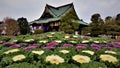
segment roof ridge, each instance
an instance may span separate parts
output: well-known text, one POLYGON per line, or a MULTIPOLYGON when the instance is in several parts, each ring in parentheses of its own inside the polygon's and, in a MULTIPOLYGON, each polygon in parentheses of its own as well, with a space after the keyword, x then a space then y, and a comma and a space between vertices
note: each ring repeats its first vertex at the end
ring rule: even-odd
POLYGON ((73 1, 72 3, 67 4, 56 7, 48 4, 46 4, 46 6, 51 7, 57 9, 61 7, 64 7, 69 5, 73 5, 73 1))

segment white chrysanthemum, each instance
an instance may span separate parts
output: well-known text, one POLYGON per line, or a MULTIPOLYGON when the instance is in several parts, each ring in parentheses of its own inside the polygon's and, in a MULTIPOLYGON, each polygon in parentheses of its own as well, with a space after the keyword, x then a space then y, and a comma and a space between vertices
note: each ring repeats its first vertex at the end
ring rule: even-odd
POLYGON ((73 35, 74 39, 75 38, 79 37, 77 35, 73 35))
POLYGON ((61 50, 58 52, 64 53, 62 54, 66 54, 70 52, 71 51, 65 50, 61 50))
POLYGON ((101 43, 98 41, 92 41, 95 43, 101 43))
POLYGON ((94 55, 94 52, 89 50, 84 50, 81 52, 87 53, 91 55, 94 55))
POLYGON ((90 57, 81 55, 76 55, 72 57, 73 60, 77 62, 82 64, 83 63, 89 63, 90 61, 90 57))
POLYGON ((47 43, 49 41, 45 40, 41 40, 41 41, 38 42, 40 43, 47 43))
POLYGON ((111 55, 105 54, 101 55, 100 54, 100 58, 103 62, 104 61, 112 62, 114 65, 117 61, 118 62, 117 58, 111 55))
POLYGON ((17 55, 12 58, 13 61, 18 61, 22 60, 26 58, 25 56, 21 54, 22 55, 17 55))
POLYGON ((51 32, 51 34, 55 34, 55 32, 51 32))
POLYGON ((102 41, 105 43, 107 43, 107 41, 102 41))
POLYGON ((62 42, 61 40, 55 40, 55 42, 59 43, 63 43, 62 42))
POLYGON ((57 64, 64 63, 64 59, 57 55, 51 55, 46 57, 46 62, 50 62, 52 64, 57 64))
POLYGON ((33 39, 28 39, 24 40, 24 42, 31 42, 35 40, 33 39))
POLYGON ((105 51, 105 53, 114 54, 118 54, 114 51, 105 51))
POLYGON ((65 36, 66 39, 70 37, 71 36, 65 36))
POLYGON ((80 43, 89 43, 89 40, 84 40, 80 43))
POLYGON ((51 35, 47 35, 47 37, 52 38, 50 37, 54 37, 51 35))
POLYGON ((12 50, 9 50, 7 51, 3 53, 6 54, 17 52, 21 50, 17 49, 10 49, 12 50))
POLYGON ((12 42, 17 42, 19 40, 12 40, 12 42))
POLYGON ((32 53, 40 55, 41 55, 45 52, 42 50, 40 51, 32 51, 32 53))
POLYGON ((69 41, 74 44, 78 42, 75 41, 69 41))

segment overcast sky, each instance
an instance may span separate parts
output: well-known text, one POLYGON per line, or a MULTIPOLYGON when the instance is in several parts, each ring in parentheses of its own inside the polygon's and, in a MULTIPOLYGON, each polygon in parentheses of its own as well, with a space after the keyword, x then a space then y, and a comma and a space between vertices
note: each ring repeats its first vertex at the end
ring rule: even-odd
POLYGON ((107 16, 116 16, 119 12, 120 14, 120 0, 0 0, 0 21, 2 21, 4 17, 11 17, 15 19, 22 17, 23 17, 27 18, 29 22, 39 18, 43 12, 45 7, 46 3, 48 4, 56 7, 70 3, 72 3, 73 2, 75 9, 80 19, 83 19, 84 21, 89 23, 90 21, 91 15, 95 14, 96 13, 100 13, 102 18, 104 19, 107 16))

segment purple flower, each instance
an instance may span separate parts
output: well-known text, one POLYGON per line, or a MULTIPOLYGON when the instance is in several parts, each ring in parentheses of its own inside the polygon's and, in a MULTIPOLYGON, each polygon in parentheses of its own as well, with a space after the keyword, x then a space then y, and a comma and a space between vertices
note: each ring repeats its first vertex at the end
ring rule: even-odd
POLYGON ((112 45, 120 45, 120 42, 111 42, 112 45))
POLYGON ((13 42, 6 42, 2 44, 10 46, 14 44, 13 42))
POLYGON ((26 50, 28 50, 26 51, 33 49, 28 47, 27 47, 23 49, 26 50))
POLYGON ((98 50, 100 50, 100 48, 98 47, 92 47, 93 49, 97 51, 98 50))
POLYGON ((19 48, 21 46, 17 44, 14 45, 10 46, 10 48, 19 48))
POLYGON ((91 44, 90 46, 95 50, 100 50, 100 46, 96 44, 91 44))
POLYGON ((39 44, 34 44, 31 46, 36 46, 37 47, 41 45, 39 44))
POLYGON ((98 47, 100 46, 96 44, 92 44, 89 46, 94 47, 98 47))
POLYGON ((82 46, 80 45, 75 47, 77 48, 75 49, 79 50, 85 48, 86 48, 86 46, 82 46))
POLYGON ((25 47, 24 50, 30 50, 36 48, 38 46, 27 46, 29 47, 25 47))
POLYGON ((70 44, 64 44, 63 47, 72 47, 74 45, 70 44))
POLYGON ((46 46, 48 47, 43 47, 43 49, 47 49, 50 50, 56 48, 54 47, 46 46))
POLYGON ((114 46, 113 43, 110 43, 106 44, 106 47, 113 47, 114 46))
POLYGON ((120 45, 114 45, 114 48, 120 48, 120 45))
POLYGON ((87 47, 89 45, 87 44, 80 44, 77 46, 83 46, 87 47))
POLYGON ((46 44, 48 45, 46 46, 50 47, 54 47, 59 44, 56 42, 51 42, 46 44))
POLYGON ((113 48, 111 47, 104 47, 104 49, 111 50, 113 48))

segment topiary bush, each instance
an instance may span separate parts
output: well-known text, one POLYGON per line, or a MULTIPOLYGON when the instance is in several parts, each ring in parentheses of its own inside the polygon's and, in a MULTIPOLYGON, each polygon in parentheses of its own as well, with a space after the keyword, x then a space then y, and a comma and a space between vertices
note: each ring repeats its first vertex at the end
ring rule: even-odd
POLYGON ((43 33, 43 29, 36 29, 34 33, 35 34, 39 34, 43 33))

